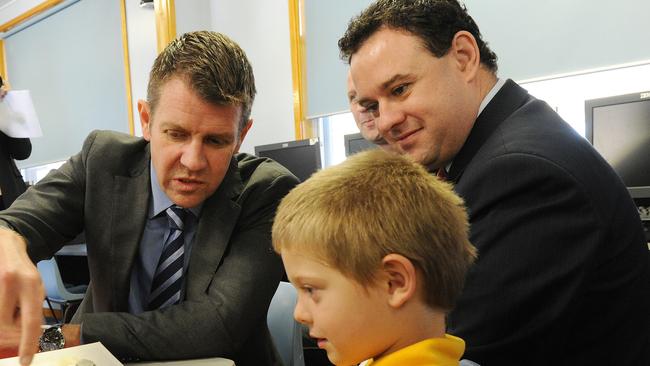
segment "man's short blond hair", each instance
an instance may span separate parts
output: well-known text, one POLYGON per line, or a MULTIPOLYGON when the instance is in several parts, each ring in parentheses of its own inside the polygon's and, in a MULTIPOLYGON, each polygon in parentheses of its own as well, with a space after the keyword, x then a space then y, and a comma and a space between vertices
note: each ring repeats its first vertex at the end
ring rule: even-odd
POLYGON ((282 201, 277 211, 272 231, 274 249, 280 254, 284 249, 312 255, 363 285, 372 284, 385 256, 392 253, 403 255, 411 261, 418 271, 423 300, 431 307, 447 311, 451 310, 463 287, 466 273, 476 256, 475 249, 468 240, 468 222, 463 200, 454 193, 451 186, 429 173, 420 165, 405 157, 379 150, 373 150, 356 154, 339 165, 322 170, 291 191, 282 201))
POLYGON ((155 113, 163 85, 173 77, 180 77, 203 99, 212 104, 222 106, 241 105, 242 111, 238 127, 240 133, 249 121, 252 107, 256 92, 255 82, 252 67, 245 53, 238 44, 224 34, 210 31, 196 31, 183 34, 168 44, 165 48, 156 58, 150 72, 147 94, 147 99, 153 113, 155 113))

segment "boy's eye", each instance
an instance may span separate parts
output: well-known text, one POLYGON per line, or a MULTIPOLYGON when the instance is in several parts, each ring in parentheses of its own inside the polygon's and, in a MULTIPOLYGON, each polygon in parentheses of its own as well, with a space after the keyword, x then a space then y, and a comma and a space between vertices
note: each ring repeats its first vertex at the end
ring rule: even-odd
POLYGON ((316 291, 317 290, 310 286, 304 286, 300 289, 304 292, 310 296, 313 296, 316 291))

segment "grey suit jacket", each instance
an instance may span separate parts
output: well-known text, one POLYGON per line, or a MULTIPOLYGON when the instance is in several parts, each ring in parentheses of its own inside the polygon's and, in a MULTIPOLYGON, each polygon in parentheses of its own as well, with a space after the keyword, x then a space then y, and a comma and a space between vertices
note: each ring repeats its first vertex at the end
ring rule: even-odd
POLYGON ((50 257, 66 242, 85 229, 91 282, 86 296, 72 322, 82 322, 82 336, 85 342, 101 341, 111 352, 123 359, 176 359, 221 356, 233 359, 240 365, 265 365, 277 363, 266 325, 266 311, 283 272, 281 261, 271 248, 271 224, 278 202, 298 181, 293 175, 273 161, 242 154, 236 155, 219 189, 204 203, 187 271, 185 299, 179 304, 163 309, 135 315, 128 313, 129 280, 144 227, 150 198, 149 144, 142 139, 112 132, 92 132, 85 142, 82 151, 33 187, 8 210, 0 215, 0 225, 9 226, 27 238, 29 255, 35 261, 50 257))

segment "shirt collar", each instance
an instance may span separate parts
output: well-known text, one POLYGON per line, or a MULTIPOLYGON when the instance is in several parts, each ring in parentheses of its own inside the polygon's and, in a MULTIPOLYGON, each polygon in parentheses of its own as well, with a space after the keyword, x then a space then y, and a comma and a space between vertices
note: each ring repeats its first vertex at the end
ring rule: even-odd
MULTIPOLYGON (((153 204, 152 208, 149 213, 149 220, 155 217, 168 208, 174 204, 164 192, 161 187, 157 179, 157 175, 152 161, 150 161, 150 175, 151 189, 153 200, 153 204)), ((197 218, 199 217, 203 203, 202 203, 194 207, 189 208, 189 211, 197 218)))
POLYGON ((477 116, 478 117, 484 109, 503 86, 505 84, 506 80, 507 79, 497 79, 496 83, 495 84, 484 98, 479 107, 479 110, 477 116))
MULTIPOLYGON (((498 92, 502 88, 506 81, 506 79, 497 79, 495 84, 487 94, 484 98, 481 103, 477 115, 477 119, 484 109, 498 92)), ((446 173, 448 174, 450 172, 453 162, 453 158, 452 161, 444 167, 446 173)))

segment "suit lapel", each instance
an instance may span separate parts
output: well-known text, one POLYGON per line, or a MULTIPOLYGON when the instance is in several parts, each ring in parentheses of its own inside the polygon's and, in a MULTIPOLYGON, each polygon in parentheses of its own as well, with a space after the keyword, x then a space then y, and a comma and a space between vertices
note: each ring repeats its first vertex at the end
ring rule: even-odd
POLYGON ((142 159, 134 164, 129 176, 115 176, 113 196, 114 202, 112 216, 112 221, 114 225, 111 236, 111 250, 110 261, 113 278, 112 284, 113 288, 111 300, 115 307, 115 311, 127 311, 131 272, 137 253, 147 216, 150 197, 150 172, 149 163, 150 159, 149 146, 147 145, 147 150, 142 159))
POLYGON ((223 181, 215 193, 205 201, 198 224, 197 233, 192 248, 186 282, 187 286, 187 298, 194 298, 205 292, 214 274, 226 251, 234 228, 239 218, 241 207, 235 200, 242 192, 243 184, 238 171, 236 159, 232 158, 228 172, 223 181))
POLYGON ((454 158, 450 171, 448 175, 448 180, 454 183, 458 182, 465 168, 488 139, 497 129, 500 124, 517 109, 521 107, 529 98, 527 91, 522 88, 513 81, 509 79, 489 103, 475 121, 474 125, 465 143, 459 152, 454 158))

